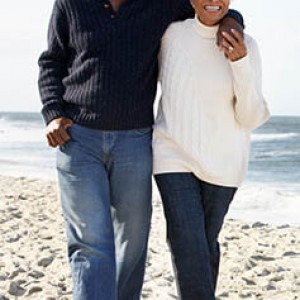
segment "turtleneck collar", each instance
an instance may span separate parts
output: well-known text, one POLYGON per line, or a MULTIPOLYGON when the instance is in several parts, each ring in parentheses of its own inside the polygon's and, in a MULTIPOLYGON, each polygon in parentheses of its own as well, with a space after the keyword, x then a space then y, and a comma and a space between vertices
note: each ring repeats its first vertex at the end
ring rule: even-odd
POLYGON ((216 38, 217 30, 218 32, 219 25, 211 26, 204 25, 200 20, 199 20, 197 15, 195 15, 194 22, 195 27, 199 34, 205 38, 214 39, 216 38))

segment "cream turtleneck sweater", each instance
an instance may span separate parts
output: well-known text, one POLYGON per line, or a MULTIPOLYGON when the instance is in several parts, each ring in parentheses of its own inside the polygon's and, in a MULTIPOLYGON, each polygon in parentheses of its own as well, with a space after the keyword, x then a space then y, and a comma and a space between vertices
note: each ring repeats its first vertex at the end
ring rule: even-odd
POLYGON ((261 81, 261 63, 257 43, 249 36, 245 34, 245 41, 248 51, 247 56, 235 62, 230 62, 216 46, 216 34, 219 26, 207 27, 196 18, 181 22, 173 23, 168 29, 163 38, 160 56, 160 80, 162 87, 162 95, 154 128, 153 150, 154 154, 154 174, 177 172, 191 172, 204 181, 223 186, 239 186, 244 178, 247 170, 251 130, 263 124, 270 117, 267 105, 262 94, 261 81))

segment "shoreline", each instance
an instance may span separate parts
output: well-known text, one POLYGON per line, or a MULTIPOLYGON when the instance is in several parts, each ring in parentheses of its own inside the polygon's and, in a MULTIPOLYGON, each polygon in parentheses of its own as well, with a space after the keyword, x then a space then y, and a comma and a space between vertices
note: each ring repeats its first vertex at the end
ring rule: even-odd
MULTIPOLYGON (((71 280, 67 260, 64 225, 60 207, 57 197, 57 182, 24 177, 9 177, 0 175, 0 294, 0 299, 39 299, 54 300, 58 299, 71 300, 71 280)), ((248 299, 269 300, 293 300, 300 299, 300 226, 286 225, 271 225, 258 222, 251 222, 234 219, 226 219, 220 238, 221 250, 221 265, 217 295, 220 300, 248 299)), ((165 300, 177 299, 176 287, 169 250, 165 240, 165 225, 162 206, 156 193, 153 199, 153 214, 145 278, 143 288, 142 299, 165 300)))

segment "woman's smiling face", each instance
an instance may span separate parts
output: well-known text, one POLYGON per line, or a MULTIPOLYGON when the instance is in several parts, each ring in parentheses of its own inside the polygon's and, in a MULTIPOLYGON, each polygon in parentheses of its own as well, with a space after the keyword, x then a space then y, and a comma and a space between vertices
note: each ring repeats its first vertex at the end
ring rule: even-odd
POLYGON ((191 3, 195 10, 196 14, 197 14, 200 21, 204 24, 208 26, 212 26, 218 24, 223 17, 225 16, 228 10, 230 2, 230 0, 191 0, 191 3))

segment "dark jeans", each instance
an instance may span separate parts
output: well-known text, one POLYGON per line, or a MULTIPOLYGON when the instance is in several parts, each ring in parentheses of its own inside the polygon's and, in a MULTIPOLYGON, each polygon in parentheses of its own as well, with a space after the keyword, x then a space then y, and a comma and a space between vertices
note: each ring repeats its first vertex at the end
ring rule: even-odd
POLYGON ((220 254, 218 238, 224 219, 237 188, 218 186, 200 180, 191 173, 169 173, 156 175, 155 178, 162 198, 167 224, 167 238, 172 252, 175 271, 181 299, 186 300, 214 300, 218 274, 220 254))

